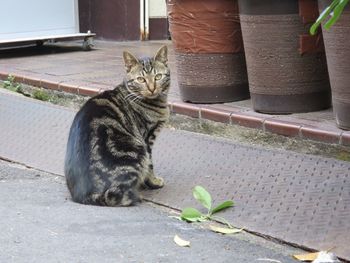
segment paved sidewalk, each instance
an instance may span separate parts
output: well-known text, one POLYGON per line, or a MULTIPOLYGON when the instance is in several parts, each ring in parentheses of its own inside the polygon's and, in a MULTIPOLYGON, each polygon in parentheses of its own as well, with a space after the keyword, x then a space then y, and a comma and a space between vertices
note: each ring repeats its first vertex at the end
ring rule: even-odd
MULTIPOLYGON (((223 213, 224 217, 239 227, 288 242, 319 250, 326 250, 334 247, 334 252, 339 256, 350 259, 350 223, 349 219, 350 195, 350 163, 327 158, 301 154, 282 150, 270 150, 248 145, 243 145, 223 139, 177 130, 165 129, 156 142, 153 155, 155 171, 160 176, 165 178, 166 184, 163 189, 145 192, 145 196, 156 203, 179 209, 195 205, 190 190, 196 185, 203 185, 211 192, 215 203, 229 198, 236 202, 235 207, 223 213)), ((62 176, 64 153, 70 124, 76 112, 67 109, 27 98, 4 90, 0 90, 0 157, 17 162, 62 176)))
POLYGON ((159 47, 164 44, 168 45, 170 50, 169 61, 172 72, 172 82, 170 96, 170 106, 173 112, 199 118, 240 125, 263 130, 287 136, 307 139, 350 146, 350 132, 342 131, 336 127, 331 109, 312 113, 285 115, 270 115, 257 113, 251 110, 251 100, 231 103, 206 105, 185 103, 180 100, 174 54, 172 48, 171 42, 167 41, 132 42, 110 42, 96 41, 95 50, 88 52, 83 52, 78 44, 73 42, 56 45, 50 45, 39 48, 35 47, 0 51, 0 79, 6 79, 9 73, 15 75, 17 81, 41 87, 88 95, 93 95, 101 91, 112 88, 121 81, 124 71, 122 59, 122 50, 128 50, 138 55, 153 55, 159 47))

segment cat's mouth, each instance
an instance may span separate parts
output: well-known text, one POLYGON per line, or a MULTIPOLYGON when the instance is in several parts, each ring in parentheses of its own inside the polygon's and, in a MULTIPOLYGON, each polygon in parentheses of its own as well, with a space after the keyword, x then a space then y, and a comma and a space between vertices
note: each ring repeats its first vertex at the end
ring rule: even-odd
POLYGON ((143 95, 145 98, 150 99, 155 99, 160 98, 158 97, 162 94, 158 92, 154 92, 156 93, 148 93, 143 95))
POLYGON ((160 94, 151 94, 153 95, 150 95, 144 96, 148 99, 157 99, 158 98, 160 94))

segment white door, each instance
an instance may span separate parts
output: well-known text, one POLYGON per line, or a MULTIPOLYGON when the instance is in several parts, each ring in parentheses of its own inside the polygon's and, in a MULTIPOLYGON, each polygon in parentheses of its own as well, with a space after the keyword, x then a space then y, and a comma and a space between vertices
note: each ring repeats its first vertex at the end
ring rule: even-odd
POLYGON ((28 39, 32 38, 74 34, 75 33, 79 33, 78 9, 77 0, 0 0, 1 13, 0 16, 0 40, 28 39))

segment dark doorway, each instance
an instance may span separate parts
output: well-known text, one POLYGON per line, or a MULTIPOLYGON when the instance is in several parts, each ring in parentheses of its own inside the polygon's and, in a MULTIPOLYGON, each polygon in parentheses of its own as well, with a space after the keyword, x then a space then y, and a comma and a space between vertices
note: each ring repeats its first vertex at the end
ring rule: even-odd
POLYGON ((96 38, 98 39, 122 41, 131 40, 140 40, 140 0, 79 0, 80 31, 85 33, 89 30, 97 34, 96 38))

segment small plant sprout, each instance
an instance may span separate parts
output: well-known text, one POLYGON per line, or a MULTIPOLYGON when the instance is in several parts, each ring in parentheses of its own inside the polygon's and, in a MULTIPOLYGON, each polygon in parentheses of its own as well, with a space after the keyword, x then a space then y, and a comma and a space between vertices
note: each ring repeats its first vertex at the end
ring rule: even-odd
POLYGON ((211 195, 207 192, 205 188, 201 186, 195 186, 193 190, 193 194, 194 198, 202 204, 207 210, 206 214, 201 213, 199 210, 190 207, 183 209, 180 216, 181 220, 189 222, 201 222, 211 220, 215 220, 226 225, 230 228, 233 228, 231 224, 228 221, 221 217, 216 216, 215 214, 221 211, 233 206, 234 202, 230 200, 222 202, 222 203, 212 208, 212 200, 211 195))
POLYGON ((15 77, 11 75, 8 75, 7 79, 3 82, 3 88, 7 89, 14 92, 19 92, 17 91, 21 89, 21 84, 20 84, 16 82, 15 81, 15 77))

